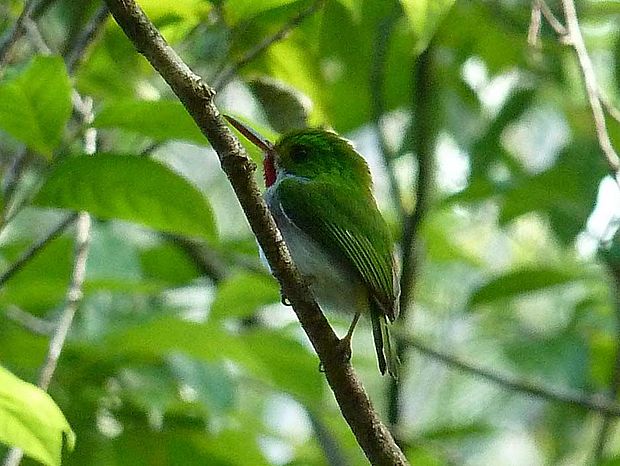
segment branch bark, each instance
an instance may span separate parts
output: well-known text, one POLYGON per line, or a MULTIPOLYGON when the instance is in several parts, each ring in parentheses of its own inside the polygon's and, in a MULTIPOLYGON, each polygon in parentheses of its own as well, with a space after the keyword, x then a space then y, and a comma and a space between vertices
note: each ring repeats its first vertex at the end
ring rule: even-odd
POLYGON ((261 195, 253 175, 256 168, 223 120, 214 102, 214 90, 193 73, 166 42, 144 13, 133 0, 105 0, 113 16, 128 37, 169 85, 207 138, 218 155, 222 168, 227 175, 252 229, 273 271, 320 359, 328 382, 333 391, 341 411, 370 462, 375 465, 407 465, 407 460, 394 441, 389 431, 380 420, 361 384, 344 353, 339 340, 328 323, 292 261, 285 244, 261 195))

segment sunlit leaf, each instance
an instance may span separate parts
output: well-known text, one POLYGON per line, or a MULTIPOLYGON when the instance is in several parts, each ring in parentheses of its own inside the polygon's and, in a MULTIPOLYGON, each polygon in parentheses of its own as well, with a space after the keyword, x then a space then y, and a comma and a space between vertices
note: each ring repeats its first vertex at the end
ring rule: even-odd
POLYGON ((49 157, 54 149, 58 146, 61 140, 64 128, 71 114, 70 85, 69 78, 63 60, 59 57, 36 56, 22 72, 8 80, 0 81, 0 128, 35 151, 49 157))
POLYGON ((454 0, 400 0, 403 8, 418 38, 417 51, 419 52, 424 49, 432 37, 439 23, 454 3, 454 0))
POLYGON ((75 436, 63 414, 48 394, 36 386, 23 381, 4 368, 0 365, 0 442, 20 448, 29 456, 48 466, 58 466, 61 462, 61 454, 63 442, 63 434, 66 435, 68 449, 73 449, 75 442, 75 436))
POLYGON ((238 0, 228 6, 228 12, 233 21, 235 22, 253 17, 266 11, 288 5, 297 3, 304 6, 306 2, 301 2, 298 0, 263 0, 259 1, 249 0, 238 0))

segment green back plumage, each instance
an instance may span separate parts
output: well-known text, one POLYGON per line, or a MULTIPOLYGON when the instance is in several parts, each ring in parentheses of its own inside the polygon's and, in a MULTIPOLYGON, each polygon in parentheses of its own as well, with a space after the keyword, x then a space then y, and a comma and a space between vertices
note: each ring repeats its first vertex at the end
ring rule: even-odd
POLYGON ((333 133, 321 130, 303 130, 287 135, 275 145, 277 168, 287 174, 278 185, 278 198, 286 215, 303 231, 320 244, 335 258, 366 284, 370 292, 370 297, 390 320, 394 320, 398 312, 398 283, 395 276, 396 270, 392 253, 392 241, 388 228, 380 214, 372 194, 372 182, 367 164, 348 142, 333 133))

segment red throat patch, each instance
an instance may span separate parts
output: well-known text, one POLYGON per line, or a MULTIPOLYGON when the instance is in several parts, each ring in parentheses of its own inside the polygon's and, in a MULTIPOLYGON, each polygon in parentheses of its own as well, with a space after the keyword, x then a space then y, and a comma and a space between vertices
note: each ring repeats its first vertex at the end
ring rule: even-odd
POLYGON ((276 172, 274 163, 272 155, 266 154, 263 161, 264 175, 265 184, 267 188, 271 187, 275 183, 276 179, 276 172))

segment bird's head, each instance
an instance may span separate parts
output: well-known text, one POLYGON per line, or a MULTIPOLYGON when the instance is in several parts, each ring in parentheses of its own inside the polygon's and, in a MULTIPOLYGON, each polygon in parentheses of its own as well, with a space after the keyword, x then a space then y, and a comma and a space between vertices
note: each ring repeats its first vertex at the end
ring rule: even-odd
POLYGON ((274 144, 269 141, 244 124, 229 116, 225 115, 226 119, 251 142, 261 149, 265 155, 263 163, 266 187, 270 186, 276 181, 278 176, 286 175, 295 176, 312 180, 320 177, 349 182, 368 188, 372 185, 368 167, 364 159, 356 152, 348 141, 331 131, 322 129, 310 128, 296 130, 286 133, 274 144))

